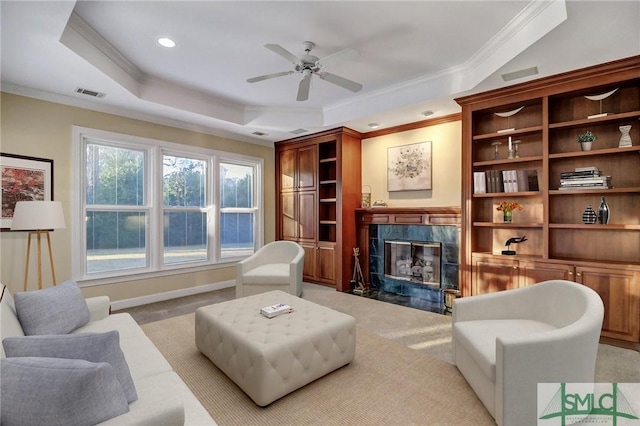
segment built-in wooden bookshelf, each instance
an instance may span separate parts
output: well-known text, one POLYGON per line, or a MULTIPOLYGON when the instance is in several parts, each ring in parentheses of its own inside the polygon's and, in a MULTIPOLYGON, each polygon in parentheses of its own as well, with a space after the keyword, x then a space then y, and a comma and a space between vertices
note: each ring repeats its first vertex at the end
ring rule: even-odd
POLYGON ((361 188, 361 134, 350 129, 341 128, 276 143, 276 175, 278 199, 276 217, 276 238, 297 241, 305 249, 304 280, 335 287, 340 291, 348 291, 350 287, 350 276, 353 257, 352 250, 356 243, 354 210, 360 206, 361 188))
POLYGON ((602 296, 606 310, 602 336, 636 344, 640 341, 640 57, 638 56, 457 99, 462 108, 463 134, 463 159, 461 270, 463 296, 520 287, 555 278, 569 279, 591 287, 602 296), (474 191, 474 171, 537 170, 539 190, 503 193, 474 191), (584 167, 594 167, 611 177, 613 188, 560 189, 560 174, 584 167), (590 203, 596 212, 603 195, 611 211, 609 224, 584 224, 581 214, 590 203), (504 223, 496 205, 503 200, 519 201, 525 210, 514 212, 512 223, 504 223), (578 134, 591 130, 598 137, 591 151, 582 151, 577 141, 578 134), (512 247, 518 255, 508 256, 500 254, 508 238, 525 235, 528 241, 512 247), (622 125, 631 125, 632 147, 619 147, 622 125), (508 158, 508 139, 518 140, 519 158, 508 158), (614 94, 597 101, 586 98, 615 90, 614 94), (494 142, 501 142, 496 160, 494 142), (507 118, 504 113, 521 109, 507 118))

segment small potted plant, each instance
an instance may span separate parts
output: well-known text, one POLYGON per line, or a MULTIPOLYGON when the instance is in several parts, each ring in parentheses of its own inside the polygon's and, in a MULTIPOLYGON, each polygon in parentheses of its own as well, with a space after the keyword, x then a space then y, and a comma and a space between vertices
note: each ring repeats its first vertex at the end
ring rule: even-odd
POLYGON ((582 151, 587 151, 591 150, 592 143, 597 139, 596 135, 590 131, 586 131, 585 133, 581 133, 578 135, 578 139, 577 141, 581 146, 582 151))

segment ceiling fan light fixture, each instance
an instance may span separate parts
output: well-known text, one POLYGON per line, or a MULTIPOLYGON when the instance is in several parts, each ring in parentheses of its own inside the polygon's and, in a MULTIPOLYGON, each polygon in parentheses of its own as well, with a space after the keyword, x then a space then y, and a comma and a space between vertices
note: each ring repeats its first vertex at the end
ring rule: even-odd
POLYGON ((160 45, 166 48, 170 48, 175 47, 176 43, 172 39, 165 37, 159 37, 157 41, 159 45, 160 45))

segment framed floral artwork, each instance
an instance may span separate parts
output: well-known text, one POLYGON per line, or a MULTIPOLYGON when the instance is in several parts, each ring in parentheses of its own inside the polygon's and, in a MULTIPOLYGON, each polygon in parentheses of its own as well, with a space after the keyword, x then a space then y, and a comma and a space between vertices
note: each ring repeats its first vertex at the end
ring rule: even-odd
POLYGON ((401 146, 388 148, 388 192, 401 191, 429 190, 432 189, 432 142, 424 142, 401 146))
POLYGON ((2 194, 1 198, 2 202, 0 221, 0 227, 2 231, 8 231, 11 226, 15 206, 18 201, 53 201, 53 160, 12 154, 0 153, 0 170, 2 194))

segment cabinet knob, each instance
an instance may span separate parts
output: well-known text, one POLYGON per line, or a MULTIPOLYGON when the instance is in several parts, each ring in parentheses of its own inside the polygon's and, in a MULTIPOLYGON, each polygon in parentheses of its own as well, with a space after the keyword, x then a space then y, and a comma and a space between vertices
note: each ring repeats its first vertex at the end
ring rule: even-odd
POLYGON ((577 275, 577 277, 581 277, 583 275, 579 272, 575 275, 577 275))
POLYGON ((517 264, 516 266, 515 264, 513 267, 514 270, 517 270, 518 268, 517 264))
POLYGON ((573 272, 572 271, 568 271, 568 275, 571 276, 573 275, 573 272))

